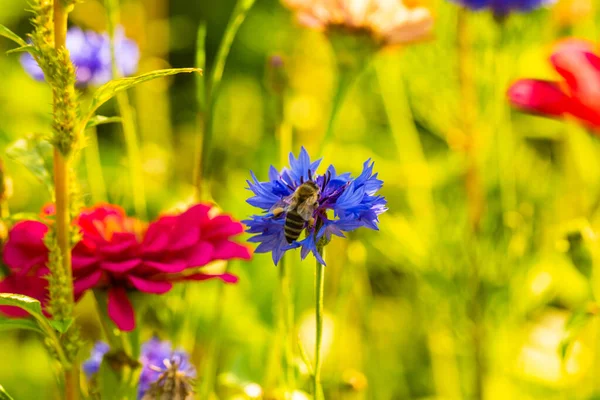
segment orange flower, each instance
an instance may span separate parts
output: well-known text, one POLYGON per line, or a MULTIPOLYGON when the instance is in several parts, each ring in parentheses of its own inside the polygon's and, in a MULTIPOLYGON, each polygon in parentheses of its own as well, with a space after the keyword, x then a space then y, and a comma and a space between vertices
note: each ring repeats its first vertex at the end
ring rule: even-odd
POLYGON ((391 45, 412 42, 427 36, 431 31, 433 20, 430 11, 424 7, 409 7, 401 0, 282 0, 285 5, 294 12, 300 23, 310 28, 324 31, 328 29, 342 27, 352 31, 366 31, 382 45, 391 45))

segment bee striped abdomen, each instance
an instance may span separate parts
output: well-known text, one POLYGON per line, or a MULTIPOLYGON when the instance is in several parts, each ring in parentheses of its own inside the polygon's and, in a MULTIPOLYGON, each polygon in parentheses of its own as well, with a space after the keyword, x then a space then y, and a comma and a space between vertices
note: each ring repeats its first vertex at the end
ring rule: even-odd
POLYGON ((305 225, 305 221, 295 210, 291 210, 286 214, 285 226, 284 231, 286 239, 288 243, 293 243, 300 235, 305 225))

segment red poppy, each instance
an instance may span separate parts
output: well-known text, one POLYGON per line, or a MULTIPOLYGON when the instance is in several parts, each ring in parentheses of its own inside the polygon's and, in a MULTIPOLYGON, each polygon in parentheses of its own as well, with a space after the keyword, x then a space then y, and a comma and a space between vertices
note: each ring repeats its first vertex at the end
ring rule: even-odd
POLYGON ((600 130, 600 57, 594 53, 592 44, 582 40, 570 39, 559 43, 549 60, 555 69, 563 77, 563 82, 554 82, 541 80, 525 79, 515 82, 508 91, 508 96, 512 104, 525 111, 556 117, 571 115, 592 129, 600 130))

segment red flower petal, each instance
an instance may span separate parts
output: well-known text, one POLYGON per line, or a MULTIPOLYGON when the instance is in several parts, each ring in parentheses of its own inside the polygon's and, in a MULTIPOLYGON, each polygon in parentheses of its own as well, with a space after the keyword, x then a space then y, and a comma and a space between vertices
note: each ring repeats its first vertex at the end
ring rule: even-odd
POLYGON ((512 104, 524 110, 554 116, 561 116, 567 112, 569 108, 569 97, 564 94, 556 83, 540 80, 524 79, 516 82, 511 86, 508 92, 508 96, 512 104))
POLYGON ((23 275, 28 274, 31 269, 45 266, 48 255, 48 251, 42 240, 48 229, 46 225, 37 221, 21 221, 14 225, 9 234, 8 240, 3 251, 3 257, 5 264, 15 272, 23 275))
MULTIPOLYGON (((2 280, 0 283, 0 292, 5 293, 13 293, 25 295, 39 300, 44 308, 44 313, 48 315, 45 311, 45 305, 47 297, 47 281, 44 277, 30 276, 25 277, 23 276, 10 275, 2 280)), ((29 314, 18 307, 6 306, 0 306, 0 312, 11 317, 27 317, 29 314)))
POLYGON ((567 47, 567 48, 552 55, 551 61, 557 71, 565 80, 571 92, 571 96, 577 100, 583 106, 600 114, 600 59, 592 53, 573 47, 567 47))
POLYGON ((234 258, 247 260, 251 259, 251 253, 248 247, 231 241, 222 241, 215 244, 213 259, 218 260, 225 260, 234 259, 234 258))
POLYGON ((147 293, 159 294, 163 294, 171 290, 173 285, 169 282, 161 281, 152 281, 148 280, 138 277, 131 275, 127 277, 130 282, 134 287, 140 291, 147 293))
POLYGON ((244 229, 242 224, 232 219, 232 217, 227 215, 219 215, 209 221, 204 228, 202 234, 203 238, 226 238, 243 233, 244 229))
POLYGON ((193 246, 188 255, 187 264, 188 262, 188 267, 194 267, 203 266, 207 264, 213 260, 213 255, 214 247, 211 243, 207 242, 201 242, 194 246, 193 246))
POLYGON ((164 251, 168 248, 169 240, 169 236, 176 219, 176 217, 170 216, 165 216, 150 224, 142 242, 142 251, 145 253, 159 253, 164 251))
POLYGON ((135 327, 135 317, 133 308, 128 298, 125 288, 121 287, 111 287, 108 292, 108 314, 111 319, 121 331, 132 331, 135 327))
POLYGON ((123 261, 104 261, 100 262, 100 267, 104 270, 112 272, 121 273, 125 273, 133 269, 141 264, 143 262, 139 259, 135 258, 136 259, 131 259, 123 261))
POLYGON ((186 269, 187 265, 185 262, 181 261, 162 262, 150 261, 144 261, 143 263, 144 271, 150 270, 154 270, 154 272, 175 273, 181 272, 186 269))
POLYGON ((200 273, 194 274, 183 278, 183 280, 187 280, 202 281, 217 278, 221 280, 226 283, 237 283, 239 279, 237 276, 229 273, 219 274, 207 274, 200 273))
POLYGON ((99 282, 103 274, 103 272, 99 270, 96 270, 91 273, 85 276, 79 277, 74 280, 74 287, 75 297, 78 298, 82 296, 86 290, 94 288, 99 282))

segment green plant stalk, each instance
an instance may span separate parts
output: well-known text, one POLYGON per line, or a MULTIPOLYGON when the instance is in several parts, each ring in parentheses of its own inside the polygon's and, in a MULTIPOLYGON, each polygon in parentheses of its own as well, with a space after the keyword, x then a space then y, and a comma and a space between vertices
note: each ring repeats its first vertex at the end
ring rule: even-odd
POLYGON ((255 1, 256 0, 238 0, 222 39, 205 89, 206 93, 205 99, 204 122, 203 136, 199 146, 201 153, 194 158, 200 163, 195 172, 196 178, 195 184, 196 188, 196 198, 200 199, 207 196, 203 192, 203 188, 208 188, 210 181, 212 171, 210 167, 211 163, 210 151, 213 145, 213 112, 226 63, 233 41, 238 31, 255 1))
POLYGON ((216 360, 220 351, 222 338, 221 331, 225 306, 225 284, 220 281, 215 298, 215 303, 213 308, 215 311, 211 325, 212 327, 211 332, 212 332, 206 353, 202 364, 202 379, 200 385, 198 398, 203 399, 210 399, 215 386, 218 365, 216 360))
POLYGON ((345 97, 351 86, 356 74, 353 69, 339 67, 339 75, 331 105, 330 113, 325 132, 321 142, 319 154, 324 154, 328 144, 333 140, 334 129, 337 116, 343 104, 345 97))
POLYGON ((87 129, 86 142, 86 146, 84 149, 84 157, 90 190, 93 202, 96 203, 104 201, 107 199, 105 182, 103 176, 97 134, 97 129, 94 127, 87 129))
MULTIPOLYGON (((323 323, 324 272, 325 266, 316 261, 315 280, 315 304, 316 326, 315 356, 313 376, 313 388, 315 400, 324 400, 324 396, 321 381, 321 371, 322 367, 321 352, 322 343, 323 323)), ((318 251, 323 257, 323 252, 322 248, 318 251)))
POLYGON ((295 389, 295 377, 293 365, 294 361, 294 345, 293 341, 294 313, 294 305, 292 292, 290 268, 285 259, 285 254, 281 259, 279 267, 280 299, 280 326, 283 345, 283 366, 286 388, 291 390, 295 389))
MULTIPOLYGON (((127 92, 120 92, 116 96, 118 111, 122 119, 122 126, 128 159, 128 169, 130 176, 134 209, 138 217, 143 220, 147 219, 147 207, 141 157, 134 113, 129 100, 127 92)), ((120 78, 116 59, 114 38, 116 27, 119 21, 119 0, 105 0, 107 10, 110 41, 111 62, 113 78, 120 78)))
MULTIPOLYGON (((64 288, 70 293, 68 297, 71 301, 70 308, 72 311, 74 305, 73 288, 71 265, 71 248, 70 237, 69 176, 70 166, 69 159, 64 155, 55 147, 53 156, 54 162, 54 179, 56 203, 56 210, 55 214, 57 243, 60 249, 63 271, 68 280, 64 288)), ((69 10, 68 11, 61 0, 55 0, 54 5, 54 45, 56 49, 66 48, 66 41, 68 14, 69 10)), ((64 369, 65 397, 66 400, 78 400, 80 396, 79 373, 79 365, 75 361, 71 367, 64 369)), ((61 94, 54 90, 54 107, 57 107, 57 100, 56 96, 61 94)))
MULTIPOLYGON (((467 170, 465 178, 465 186, 469 215, 469 221, 472 234, 472 240, 476 241, 480 228, 481 220, 484 208, 484 198, 477 166, 476 153, 477 149, 474 128, 474 122, 476 118, 476 111, 474 107, 476 103, 476 92, 473 77, 471 50, 471 39, 467 24, 468 11, 462 8, 458 11, 457 22, 458 60, 458 69, 463 133, 466 139, 465 149, 467 161, 467 170)), ((484 400, 484 389, 485 369, 483 311, 482 298, 483 294, 481 288, 480 266, 475 254, 471 254, 472 262, 470 266, 471 294, 469 314, 472 320, 471 337, 471 342, 474 360, 472 393, 475 400, 484 400)))

